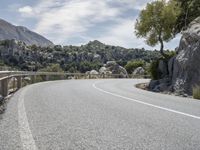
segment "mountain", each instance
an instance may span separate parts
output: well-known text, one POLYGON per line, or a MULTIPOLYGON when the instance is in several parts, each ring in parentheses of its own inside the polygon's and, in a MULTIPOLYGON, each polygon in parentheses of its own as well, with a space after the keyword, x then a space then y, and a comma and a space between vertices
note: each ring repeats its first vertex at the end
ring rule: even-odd
POLYGON ((23 42, 27 44, 25 45, 34 45, 44 47, 53 46, 53 43, 44 37, 36 33, 31 31, 25 27, 21 26, 16 26, 11 24, 4 20, 0 19, 0 40, 9 40, 14 39, 18 41, 22 41, 23 42))

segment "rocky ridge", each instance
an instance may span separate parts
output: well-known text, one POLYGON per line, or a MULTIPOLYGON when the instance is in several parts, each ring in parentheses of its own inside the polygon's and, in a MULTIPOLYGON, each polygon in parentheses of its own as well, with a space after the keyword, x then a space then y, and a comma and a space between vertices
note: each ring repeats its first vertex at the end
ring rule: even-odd
POLYGON ((13 25, 2 19, 0 19, 0 40, 12 40, 12 39, 26 43, 26 45, 35 45, 44 47, 53 46, 53 43, 49 40, 42 36, 36 33, 31 31, 25 27, 21 26, 17 26, 13 25))

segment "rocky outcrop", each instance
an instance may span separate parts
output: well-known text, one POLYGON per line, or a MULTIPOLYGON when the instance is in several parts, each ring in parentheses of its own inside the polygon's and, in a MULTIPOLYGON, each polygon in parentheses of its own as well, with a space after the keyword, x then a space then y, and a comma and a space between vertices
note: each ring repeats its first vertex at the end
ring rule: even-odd
POLYGON ((105 64, 105 68, 109 71, 113 73, 111 74, 116 74, 121 75, 119 77, 123 78, 127 78, 128 77, 128 73, 127 73, 126 69, 121 66, 114 61, 109 61, 105 64))
POLYGON ((140 75, 144 75, 145 73, 145 72, 144 68, 140 67, 136 68, 132 74, 134 76, 140 75))
POLYGON ((106 67, 101 67, 99 70, 100 75, 103 75, 101 76, 106 75, 108 76, 112 74, 111 70, 110 72, 106 67))
POLYGON ((92 70, 92 72, 91 70, 89 74, 92 75, 98 75, 99 74, 96 70, 92 70))
POLYGON ((92 71, 88 71, 85 73, 88 79, 91 78, 95 79, 99 77, 98 74, 99 76, 99 72, 95 70, 90 70, 92 71))
POLYGON ((171 58, 168 62, 160 61, 159 62, 158 68, 160 75, 161 80, 152 81, 150 82, 149 87, 151 90, 159 92, 162 91, 168 91, 173 92, 180 95, 187 95, 185 94, 191 95, 192 93, 192 88, 197 85, 200 85, 200 32, 200 17, 199 17, 192 22, 191 22, 187 30, 182 33, 183 34, 178 49, 176 50, 177 54, 177 55, 171 58))
POLYGON ((200 17, 199 17, 193 21, 189 26, 187 30, 183 33, 178 50, 178 54, 175 59, 174 61, 173 70, 172 83, 174 90, 175 91, 179 93, 186 93, 191 95, 192 93, 192 88, 197 85, 200 85, 200 36, 200 17))

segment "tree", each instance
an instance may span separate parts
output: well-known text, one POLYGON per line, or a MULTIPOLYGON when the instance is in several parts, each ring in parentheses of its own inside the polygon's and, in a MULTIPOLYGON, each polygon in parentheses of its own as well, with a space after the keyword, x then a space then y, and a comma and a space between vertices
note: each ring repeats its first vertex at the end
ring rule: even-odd
POLYGON ((129 61, 125 66, 125 68, 129 74, 133 73, 134 70, 139 67, 143 67, 145 64, 145 62, 141 60, 137 60, 133 61, 129 61))
POLYGON ((188 24, 198 17, 200 16, 200 0, 174 0, 175 2, 179 3, 179 5, 181 9, 181 11, 179 16, 176 22, 176 28, 174 33, 176 34, 181 32, 183 30, 187 28, 188 24))
POLYGON ((146 43, 151 46, 154 46, 160 43, 160 53, 165 57, 167 56, 164 52, 164 41, 167 42, 174 38, 174 36, 173 32, 175 28, 176 22, 180 12, 180 10, 175 1, 171 1, 167 2, 164 0, 158 0, 151 3, 148 3, 145 9, 141 11, 141 12, 138 19, 137 20, 135 27, 136 36, 140 38, 146 38, 146 43))

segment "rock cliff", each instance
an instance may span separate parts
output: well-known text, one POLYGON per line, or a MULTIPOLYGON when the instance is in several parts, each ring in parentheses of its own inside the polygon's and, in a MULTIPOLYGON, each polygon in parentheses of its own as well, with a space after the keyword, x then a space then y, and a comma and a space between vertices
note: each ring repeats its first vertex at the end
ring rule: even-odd
POLYGON ((183 33, 178 50, 178 54, 174 60, 173 70, 172 83, 173 89, 177 92, 183 92, 188 94, 192 94, 192 88, 197 85, 200 85, 200 17, 199 17, 193 21, 189 26, 187 30, 183 33))
POLYGON ((179 46, 176 51, 177 55, 171 58, 168 62, 164 62, 163 60, 159 61, 158 69, 160 74, 161 79, 157 80, 152 80, 149 85, 149 88, 154 91, 159 92, 168 91, 176 93, 180 95, 192 95, 192 90, 194 86, 199 85, 200 85, 200 17, 199 17, 194 20, 194 21, 190 23, 187 30, 182 33, 182 38, 181 38, 179 46))

